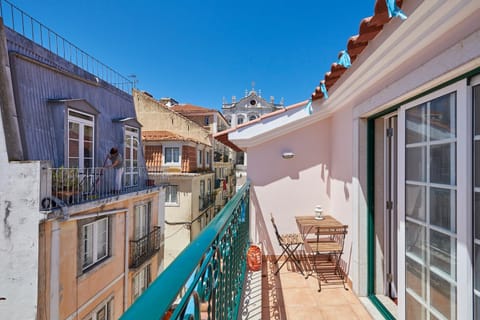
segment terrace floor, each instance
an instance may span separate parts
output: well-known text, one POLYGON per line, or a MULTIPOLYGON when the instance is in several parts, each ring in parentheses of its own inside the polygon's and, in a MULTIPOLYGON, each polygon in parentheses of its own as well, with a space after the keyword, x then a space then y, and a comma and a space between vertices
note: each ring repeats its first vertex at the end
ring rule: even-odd
MULTIPOLYGON (((373 319, 348 285, 346 291, 339 276, 332 274, 328 274, 322 278, 322 284, 320 293, 318 290, 319 286, 316 274, 314 273, 306 279, 297 269, 293 263, 287 263, 276 276, 274 273, 277 269, 277 266, 273 264, 273 260, 264 258, 261 276, 261 319, 265 320, 270 319, 306 320, 347 319, 373 319)), ((312 274, 311 264, 307 263, 304 259, 302 265, 307 272, 312 274)), ((248 317, 251 319, 260 317, 260 309, 256 317, 248 317)))

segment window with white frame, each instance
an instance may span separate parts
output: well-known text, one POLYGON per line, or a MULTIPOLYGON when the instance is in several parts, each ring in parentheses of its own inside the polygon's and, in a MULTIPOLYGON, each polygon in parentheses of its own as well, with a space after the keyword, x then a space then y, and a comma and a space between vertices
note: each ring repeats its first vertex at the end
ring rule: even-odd
POLYGON ((457 118, 456 93, 452 92, 412 106, 405 109, 405 191, 405 315, 407 319, 455 319, 457 314, 457 207, 457 118))
POLYGON ((134 233, 134 240, 138 240, 148 235, 148 234, 151 229, 151 204, 149 201, 148 203, 140 204, 135 206, 135 210, 134 233))
POLYGON ((203 149, 199 149, 198 151, 197 149, 197 155, 198 153, 197 159, 197 163, 198 167, 202 167, 203 165, 203 151, 204 153, 203 149))
POLYGON ((82 262, 82 270, 85 270, 108 257, 109 253, 109 218, 104 218, 82 225, 81 230, 82 248, 81 252, 82 262))
POLYGON ((68 160, 68 167, 73 168, 90 168, 94 166, 94 116, 81 112, 70 109, 68 111, 68 142, 67 146, 68 160))
POLYGON ((125 179, 125 186, 134 186, 138 185, 138 158, 139 136, 139 129, 133 127, 125 126, 125 150, 124 154, 125 166, 125 171, 124 175, 125 179))
POLYGON ((240 115, 238 115, 237 118, 237 125, 243 124, 244 120, 244 116, 240 115))
POLYGON ((165 205, 169 205, 170 206, 174 205, 178 205, 178 186, 174 185, 170 185, 166 187, 165 194, 166 198, 165 199, 165 205))
POLYGON ((114 319, 113 310, 113 298, 109 298, 94 309, 87 317, 83 318, 83 320, 112 320, 114 319))
POLYGON ((150 265, 148 265, 143 268, 135 275, 134 276, 132 282, 132 302, 134 302, 148 287, 151 281, 151 276, 150 265))
POLYGON ((205 162, 207 167, 210 167, 211 159, 211 153, 210 151, 206 151, 205 162))
POLYGON ((164 164, 167 165, 180 165, 180 157, 181 159, 180 152, 180 147, 176 146, 165 146, 164 149, 164 164))

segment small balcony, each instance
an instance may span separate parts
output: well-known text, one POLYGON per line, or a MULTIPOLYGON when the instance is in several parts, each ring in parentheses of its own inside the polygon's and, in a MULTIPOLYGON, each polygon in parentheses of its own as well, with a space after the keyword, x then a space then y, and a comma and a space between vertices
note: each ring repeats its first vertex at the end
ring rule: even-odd
MULTIPOLYGON (((195 239, 157 278, 134 304, 122 315, 121 320, 147 319, 219 319, 245 320, 262 319, 373 319, 350 288, 346 290, 341 282, 336 284, 334 278, 322 279, 310 275, 307 279, 300 273, 295 264, 289 262, 275 275, 277 269, 281 262, 274 264, 274 258, 263 255, 260 271, 249 271, 247 253, 250 245, 249 222, 250 185, 246 183, 195 239), (330 282, 318 293, 318 284, 320 280, 330 282)), ((301 250, 298 254, 306 273, 312 274, 306 254, 301 250)))
POLYGON ((45 168, 43 173, 41 182, 42 198, 40 205, 42 210, 49 210, 55 208, 75 205, 132 192, 139 191, 155 187, 153 180, 149 179, 146 167, 128 168, 124 168, 120 186, 116 186, 116 174, 115 169, 102 167, 82 168, 62 168, 45 168))
POLYGON ((152 231, 143 237, 139 239, 135 240, 130 240, 130 262, 129 264, 130 268, 136 268, 138 267, 150 258, 157 252, 160 250, 161 230, 160 226, 154 226, 152 231))
POLYGON ((215 195, 212 193, 207 193, 209 194, 201 195, 199 197, 199 210, 202 211, 208 208, 214 204, 215 202, 215 195))

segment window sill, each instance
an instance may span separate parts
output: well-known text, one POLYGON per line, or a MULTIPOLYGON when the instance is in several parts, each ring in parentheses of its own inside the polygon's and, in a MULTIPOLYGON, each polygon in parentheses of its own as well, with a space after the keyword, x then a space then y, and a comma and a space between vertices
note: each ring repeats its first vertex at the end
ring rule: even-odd
POLYGON ((112 256, 108 256, 98 261, 94 264, 86 268, 81 270, 80 273, 77 278, 81 281, 86 279, 91 275, 105 267, 111 262, 112 262, 113 258, 112 256))

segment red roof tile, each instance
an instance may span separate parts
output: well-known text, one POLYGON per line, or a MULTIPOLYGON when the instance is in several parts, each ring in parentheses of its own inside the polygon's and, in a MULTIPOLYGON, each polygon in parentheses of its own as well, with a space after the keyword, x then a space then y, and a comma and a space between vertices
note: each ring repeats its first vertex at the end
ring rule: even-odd
MULTIPOLYGON (((388 17, 388 11, 385 0, 376 0, 374 10, 374 16, 365 18, 360 23, 359 30, 359 34, 351 37, 350 38, 347 43, 347 51, 350 57, 352 65, 356 59, 367 46, 369 41, 373 40, 382 29, 385 24, 389 22, 391 18, 388 17)), ((340 78, 346 70, 346 69, 336 63, 333 63, 330 71, 326 72, 323 80, 327 89, 331 88, 340 78)), ((322 98, 323 94, 320 89, 320 86, 317 86, 311 97, 313 101, 322 98)), ((398 6, 401 7, 403 0, 396 0, 398 6)))
POLYGON ((203 144, 205 144, 197 140, 190 138, 184 137, 175 133, 168 131, 163 130, 160 130, 156 131, 143 131, 142 134, 142 139, 145 141, 190 141, 203 144))

